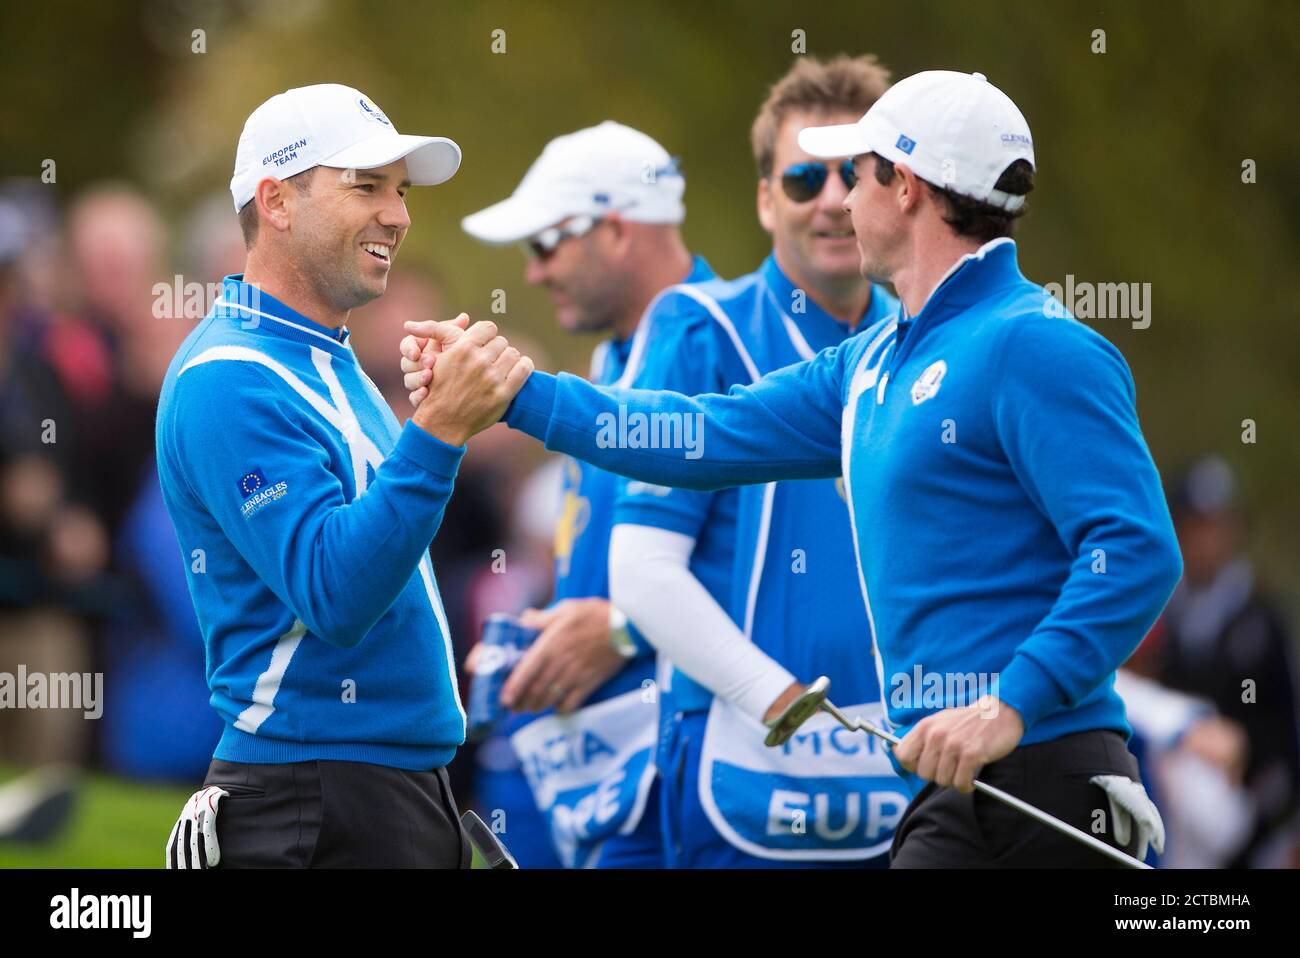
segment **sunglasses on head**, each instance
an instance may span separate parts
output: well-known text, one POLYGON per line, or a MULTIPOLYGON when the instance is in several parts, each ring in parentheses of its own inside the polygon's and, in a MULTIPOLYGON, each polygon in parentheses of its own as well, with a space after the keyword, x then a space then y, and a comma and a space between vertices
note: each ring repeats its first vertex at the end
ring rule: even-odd
MULTIPOLYGON (((795 164, 789 167, 781 174, 782 189, 790 200, 799 203, 808 202, 819 196, 829 176, 829 169, 826 163, 818 161, 812 161, 795 164)), ((844 160, 839 167, 839 174, 847 190, 852 190, 857 182, 852 160, 844 160)))
POLYGON ((565 239, 581 237, 590 232, 601 220, 597 218, 584 215, 574 217, 564 224, 545 229, 523 241, 522 245, 528 255, 542 259, 548 258, 565 239))

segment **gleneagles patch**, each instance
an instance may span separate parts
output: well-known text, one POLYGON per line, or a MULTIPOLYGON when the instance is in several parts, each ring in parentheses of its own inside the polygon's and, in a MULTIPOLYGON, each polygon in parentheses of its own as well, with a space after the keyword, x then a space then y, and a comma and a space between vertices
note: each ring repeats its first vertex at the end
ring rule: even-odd
POLYGON ((914 405, 918 405, 936 395, 947 370, 946 361, 939 360, 925 369, 912 386, 911 393, 911 398, 914 405))
POLYGON ((269 483, 263 471, 255 468, 244 473, 238 481, 240 492, 246 497, 241 507, 241 513, 246 520, 266 504, 283 497, 287 492, 287 483, 282 481, 274 484, 269 483))

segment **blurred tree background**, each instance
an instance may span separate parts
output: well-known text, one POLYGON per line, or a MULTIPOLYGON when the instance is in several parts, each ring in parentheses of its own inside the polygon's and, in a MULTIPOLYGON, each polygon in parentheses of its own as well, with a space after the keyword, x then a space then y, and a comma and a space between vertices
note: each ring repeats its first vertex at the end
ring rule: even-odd
POLYGON ((438 275, 453 309, 486 316, 494 289, 507 291, 509 312, 496 320, 544 341, 564 367, 582 370, 592 343, 557 335, 546 296, 525 286, 519 252, 480 247, 459 230, 460 217, 507 195, 549 138, 610 117, 643 129, 681 158, 688 183, 687 240, 726 276, 751 270, 770 247, 754 216, 755 173, 748 145, 748 127, 766 89, 791 64, 794 31, 803 31, 809 54, 875 52, 898 78, 931 67, 981 71, 1018 101, 1034 132, 1040 176, 1019 236, 1023 268, 1034 280, 1151 283, 1151 326, 1140 330, 1117 318, 1090 323, 1120 347, 1134 370, 1145 433, 1166 476, 1196 453, 1215 450, 1240 469, 1257 520, 1252 538, 1263 570, 1294 596, 1300 585, 1295 533, 1300 526, 1299 346, 1294 280, 1300 253, 1300 133, 1292 114, 1300 77, 1300 8, 1294 3, 968 3, 770 2, 657 0, 643 3, 443 2, 328 0, 121 0, 109 3, 4 4, 0 13, 0 176, 40 176, 42 160, 55 158, 61 200, 99 179, 120 178, 137 183, 177 223, 204 198, 226 191, 241 123, 258 103, 284 88, 329 80, 359 87, 379 103, 401 131, 451 135, 465 150, 461 173, 445 187, 412 192, 413 227, 400 258, 438 275), (1246 418, 1257 423, 1257 442, 1241 441, 1246 418), (1256 163, 1258 182, 1242 183, 1247 158, 1256 163), (504 30, 505 53, 493 53, 494 30, 504 30), (194 30, 203 30, 205 52, 195 52, 194 30), (1105 53, 1095 52, 1097 30, 1105 30, 1105 53))

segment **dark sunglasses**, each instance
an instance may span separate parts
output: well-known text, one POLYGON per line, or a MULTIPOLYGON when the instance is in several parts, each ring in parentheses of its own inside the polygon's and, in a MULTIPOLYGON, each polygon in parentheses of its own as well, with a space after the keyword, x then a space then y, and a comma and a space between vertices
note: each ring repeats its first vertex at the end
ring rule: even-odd
MULTIPOLYGON (((827 163, 816 161, 793 164, 782 173, 781 180, 783 191, 793 201, 799 203, 809 202, 819 196, 829 176, 827 163)), ((846 160, 839 165, 839 174, 847 190, 852 190, 857 182, 852 160, 846 160)))

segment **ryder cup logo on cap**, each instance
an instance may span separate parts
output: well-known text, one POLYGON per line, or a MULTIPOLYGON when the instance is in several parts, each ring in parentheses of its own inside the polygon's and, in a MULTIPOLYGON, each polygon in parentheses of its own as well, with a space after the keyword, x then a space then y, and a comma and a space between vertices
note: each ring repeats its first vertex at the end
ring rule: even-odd
POLYGON ((462 226, 469 234, 486 243, 501 244, 521 241, 570 217, 584 215, 599 218, 616 211, 625 220, 644 223, 675 224, 683 222, 685 182, 676 162, 660 144, 645 134, 612 120, 560 137, 549 142, 510 197, 463 219, 462 226))
POLYGON ((391 126, 391 123, 385 115, 376 107, 371 104, 363 97, 359 97, 357 101, 358 105, 367 116, 387 126, 391 126))
POLYGON ((987 81, 983 74, 928 70, 903 79, 889 89, 857 123, 804 129, 798 136, 799 147, 816 156, 835 157, 875 153, 892 162, 908 166, 919 178, 935 185, 1011 212, 1020 208, 1026 200, 995 189, 997 181, 1010 164, 1021 158, 1034 165, 1032 138, 1025 118, 1008 96, 987 81))
POLYGON ((285 179, 318 165, 344 169, 374 169, 405 158, 411 185, 435 185, 449 179, 460 166, 461 153, 457 143, 445 137, 401 135, 381 109, 357 89, 337 84, 322 84, 291 89, 268 99, 248 117, 239 141, 231 189, 236 212, 253 198, 258 182, 267 177, 285 179))

